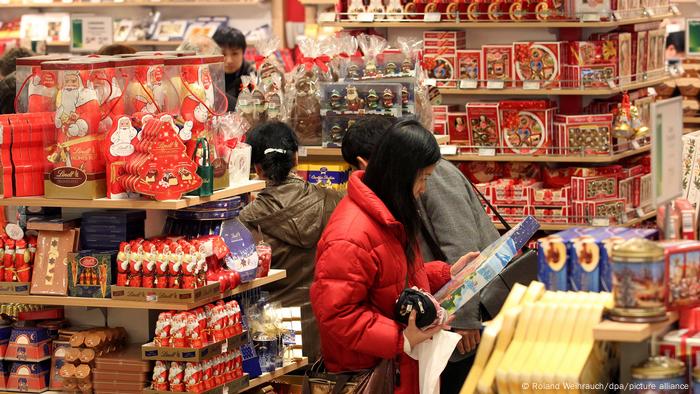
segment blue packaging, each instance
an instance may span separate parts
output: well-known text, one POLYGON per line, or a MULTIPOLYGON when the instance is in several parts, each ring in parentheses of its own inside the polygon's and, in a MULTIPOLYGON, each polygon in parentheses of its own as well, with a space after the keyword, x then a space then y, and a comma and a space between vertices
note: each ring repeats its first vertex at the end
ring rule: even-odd
POLYGON ((557 291, 568 291, 568 255, 566 242, 580 235, 587 229, 579 228, 573 228, 549 236, 538 240, 538 280, 543 283, 548 290, 557 291))
POLYGON ((610 257, 614 246, 623 241, 633 238, 645 238, 650 239, 656 237, 658 231, 654 229, 629 229, 627 228, 625 232, 619 233, 612 237, 605 239, 598 243, 600 251, 600 291, 608 292, 612 292, 613 288, 613 282, 612 267, 610 263, 610 257))
POLYGON ((602 245, 606 240, 618 238, 620 234, 622 234, 628 230, 623 227, 606 227, 602 228, 594 228, 586 231, 578 237, 571 239, 567 244, 567 249, 569 256, 569 289, 575 291, 584 291, 597 292, 601 291, 601 268, 602 260, 607 260, 606 256, 604 257, 602 251, 606 248, 602 245))

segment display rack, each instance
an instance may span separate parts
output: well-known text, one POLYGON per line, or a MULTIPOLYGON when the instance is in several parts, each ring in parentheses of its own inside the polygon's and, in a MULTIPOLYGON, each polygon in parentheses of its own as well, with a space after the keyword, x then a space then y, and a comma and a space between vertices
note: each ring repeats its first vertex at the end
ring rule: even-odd
POLYGON ((102 8, 125 7, 136 7, 140 6, 147 7, 191 7, 200 5, 203 6, 224 6, 243 5, 260 4, 259 0, 230 0, 228 1, 194 1, 190 2, 178 1, 110 1, 100 2, 102 1, 68 2, 36 3, 0 3, 0 9, 5 8, 27 8, 34 9, 57 8, 102 8))
POLYGON ((259 278, 247 283, 243 283, 234 289, 221 293, 217 296, 199 300, 192 303, 183 303, 152 301, 134 301, 120 300, 109 298, 93 298, 37 295, 0 295, 0 303, 16 303, 42 305, 57 305, 83 307, 134 309, 163 310, 188 310, 260 287, 286 278, 286 270, 281 270, 271 269, 269 275, 264 278, 259 278))
MULTIPOLYGON (((176 47, 180 45, 183 41, 169 41, 147 40, 142 40, 140 41, 129 41, 115 42, 115 44, 119 44, 137 47, 142 46, 172 46, 176 47)), ((52 42, 46 43, 47 47, 65 47, 70 46, 70 42, 58 41, 56 42, 52 42)))
POLYGON ((278 369, 273 372, 265 373, 255 379, 251 379, 249 385, 241 390, 242 392, 258 387, 262 385, 270 382, 275 379, 308 365, 308 358, 304 357, 299 359, 292 363, 288 364, 283 367, 278 369))
POLYGON ((606 88, 570 88, 548 89, 533 89, 513 88, 493 89, 485 88, 469 89, 439 88, 441 95, 484 95, 513 96, 549 96, 553 95, 566 96, 605 96, 618 94, 625 91, 656 86, 670 78, 670 74, 666 74, 649 78, 643 81, 606 88))
MULTIPOLYGON (((540 231, 561 231, 566 230, 572 228, 586 226, 592 226, 589 224, 576 223, 564 224, 560 224, 546 223, 540 222, 540 231)), ((618 226, 627 227, 631 227, 641 223, 642 222, 653 218, 656 216, 656 212, 654 211, 645 214, 634 219, 628 220, 627 222, 618 224, 618 226)), ((494 223, 495 227, 499 230, 506 230, 502 223, 494 223)), ((603 221, 601 222, 607 226, 610 222, 603 221)), ((518 221, 511 223, 514 225, 521 221, 519 217, 518 221)))
POLYGON ((551 154, 533 155, 502 154, 490 155, 474 153, 451 155, 445 155, 446 159, 454 162, 467 161, 485 161, 508 162, 547 162, 570 163, 591 163, 591 164, 616 162, 622 159, 650 151, 650 144, 639 148, 609 155, 553 155, 551 154))
POLYGON ((578 21, 541 21, 537 20, 516 22, 506 21, 454 21, 426 22, 413 19, 409 19, 400 21, 380 21, 370 22, 348 21, 320 22, 320 26, 338 27, 355 29, 368 28, 404 28, 427 29, 499 29, 508 28, 517 29, 530 28, 534 29, 553 28, 613 28, 627 25, 631 25, 650 22, 660 22, 667 18, 675 16, 671 13, 663 14, 645 17, 624 19, 609 21, 586 22, 578 21))
POLYGON ((645 341, 654 335, 662 334, 673 324, 678 320, 678 314, 675 312, 670 312, 666 314, 668 318, 666 321, 658 323, 624 323, 607 320, 601 322, 593 328, 593 331, 595 340, 604 341, 633 343, 645 341))
POLYGON ((43 197, 17 197, 0 199, 0 206, 17 206, 50 207, 102 209, 131 209, 154 210, 175 210, 190 207, 239 195, 262 190, 265 186, 265 182, 253 180, 238 184, 225 189, 216 191, 210 196, 203 197, 195 196, 186 196, 182 199, 176 200, 157 201, 142 199, 136 199, 114 200, 105 198, 93 200, 59 199, 50 199, 43 197))

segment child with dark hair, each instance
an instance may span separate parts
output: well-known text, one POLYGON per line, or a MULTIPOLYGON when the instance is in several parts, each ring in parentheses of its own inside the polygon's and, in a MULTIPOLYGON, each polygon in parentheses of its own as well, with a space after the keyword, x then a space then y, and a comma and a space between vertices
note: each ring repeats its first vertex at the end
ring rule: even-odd
POLYGON ((252 146, 252 163, 259 178, 267 181, 267 187, 259 193, 257 198, 241 211, 240 220, 254 233, 260 236, 272 246, 272 268, 287 270, 287 278, 270 286, 271 301, 279 301, 286 307, 294 306, 301 307, 302 317, 303 351, 306 356, 315 360, 319 353, 319 337, 309 300, 309 290, 313 277, 316 246, 330 215, 342 197, 339 192, 308 183, 297 176, 293 170, 297 163, 298 142, 292 129, 283 122, 270 122, 258 126, 249 133, 247 141, 252 146))
POLYGON ((244 55, 247 47, 246 38, 240 30, 226 26, 219 28, 214 34, 213 39, 221 49, 224 59, 225 86, 229 104, 228 111, 234 111, 238 95, 239 95, 241 86, 241 76, 247 75, 254 71, 253 66, 244 60, 244 55))

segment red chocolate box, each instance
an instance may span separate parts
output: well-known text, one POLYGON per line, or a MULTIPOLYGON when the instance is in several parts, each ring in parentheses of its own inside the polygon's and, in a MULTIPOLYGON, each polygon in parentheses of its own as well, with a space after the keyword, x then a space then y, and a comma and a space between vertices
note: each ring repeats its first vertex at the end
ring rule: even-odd
POLYGON ((6 385, 8 390, 13 390, 24 392, 42 392, 48 390, 49 380, 49 367, 48 362, 38 363, 30 363, 16 362, 12 364, 12 368, 6 385))
POLYGON ((574 200, 585 201, 599 200, 603 199, 616 198, 618 197, 618 180, 616 176, 596 176, 594 177, 572 177, 571 183, 572 185, 572 197, 574 200))
POLYGON ((428 78, 437 80, 437 87, 456 87, 457 83, 455 79, 456 76, 455 71, 456 57, 452 55, 447 56, 439 55, 425 55, 423 62, 423 67, 427 72, 428 78))
POLYGON ((611 135, 613 114, 601 114, 599 115, 555 115, 554 119, 555 123, 555 128, 553 146, 560 149, 551 152, 554 154, 575 155, 605 155, 611 153, 612 141, 612 133, 611 135))
POLYGON ((499 110, 501 121, 502 138, 504 149, 507 153, 526 154, 545 154, 551 137, 554 113, 556 109, 549 100, 528 100, 526 101, 501 101, 499 110))
POLYGON ((467 103, 466 108, 468 128, 472 145, 476 148, 486 148, 491 147, 498 148, 501 144, 501 128, 498 103, 467 103))
POLYGON ((457 52, 458 74, 458 80, 482 80, 481 69, 482 60, 481 62, 482 52, 479 50, 460 50, 457 52))
POLYGON ((571 197, 571 186, 560 188, 541 188, 539 189, 531 188, 529 196, 529 205, 540 207, 565 207, 570 205, 571 197))
POLYGON ((522 81, 530 81, 539 82, 541 88, 558 88, 561 71, 560 61, 562 48, 562 42, 518 42, 513 44, 514 60, 514 68, 517 86, 522 86, 522 81))
POLYGON ((512 86, 514 78, 513 67, 513 48, 509 45, 484 45, 482 48, 482 72, 486 81, 504 81, 506 86, 512 86))
POLYGON ((466 113, 448 113, 448 119, 447 126, 451 144, 467 145, 471 145, 468 130, 466 117, 466 113))

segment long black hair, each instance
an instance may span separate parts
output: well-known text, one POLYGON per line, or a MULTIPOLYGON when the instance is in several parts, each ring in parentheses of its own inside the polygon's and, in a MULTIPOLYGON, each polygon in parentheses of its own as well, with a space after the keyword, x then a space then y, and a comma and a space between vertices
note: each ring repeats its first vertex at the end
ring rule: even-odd
POLYGON ((295 155, 298 150, 298 141, 294 132, 289 126, 281 122, 267 122, 259 125, 249 132, 246 141, 252 148, 252 164, 261 166, 264 176, 274 183, 280 183, 284 181, 295 165, 295 155))
POLYGON ((440 149, 434 136, 418 122, 414 120, 408 120, 397 123, 386 132, 373 153, 365 173, 363 181, 384 203, 397 221, 403 225, 406 236, 404 251, 410 266, 415 259, 417 239, 421 224, 416 201, 413 192, 415 182, 421 170, 437 163, 441 159, 440 149))

